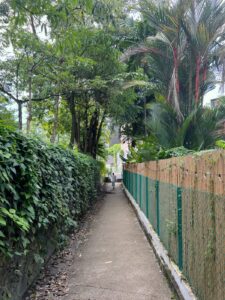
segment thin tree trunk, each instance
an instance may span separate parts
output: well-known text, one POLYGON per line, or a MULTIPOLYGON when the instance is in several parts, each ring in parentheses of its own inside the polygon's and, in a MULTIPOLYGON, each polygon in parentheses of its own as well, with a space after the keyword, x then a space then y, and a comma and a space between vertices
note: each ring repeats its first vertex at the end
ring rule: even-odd
POLYGON ((102 131, 102 127, 104 123, 105 119, 105 113, 104 111, 102 118, 102 119, 99 126, 97 135, 96 139, 96 143, 98 144, 101 136, 102 131))
POLYGON ((22 130, 23 125, 22 118, 22 104, 19 100, 17 103, 18 107, 18 124, 19 130, 22 130))
POLYGON ((55 96, 54 111, 54 120, 52 133, 50 141, 52 142, 50 143, 55 143, 58 132, 58 120, 59 108, 60 96, 56 97, 55 96))
POLYGON ((98 113, 96 108, 95 112, 94 112, 90 122, 89 131, 87 142, 87 153, 89 153, 94 158, 96 158, 96 139, 97 135, 98 121, 98 113))
POLYGON ((200 97, 201 97, 201 103, 203 106, 203 101, 204 85, 207 78, 207 74, 208 70, 207 61, 206 61, 203 66, 203 71, 202 78, 201 87, 202 89, 200 97))
POLYGON ((178 98, 179 100, 179 95, 180 85, 179 81, 178 68, 178 52, 177 48, 173 48, 174 63, 175 75, 175 81, 176 89, 178 98))
POLYGON ((72 119, 71 130, 70 143, 69 145, 72 150, 73 148, 76 143, 76 137, 75 139, 76 131, 76 116, 74 112, 71 112, 72 119))
POLYGON ((18 106, 18 126, 19 130, 22 130, 22 125, 23 127, 22 120, 22 103, 18 100, 19 96, 19 73, 20 63, 17 64, 16 73, 16 97, 17 101, 16 102, 18 106))
POLYGON ((189 115, 192 109, 193 93, 193 81, 192 83, 193 77, 193 68, 191 59, 190 58, 190 62, 189 77, 189 85, 188 89, 189 89, 188 95, 189 93, 188 102, 188 109, 187 111, 189 115))
POLYGON ((195 88, 195 101, 196 105, 197 105, 199 101, 199 97, 200 81, 200 71, 201 63, 201 59, 200 55, 198 55, 196 63, 196 73, 195 88))
POLYGON ((27 133, 31 132, 30 131, 31 124, 32 118, 32 74, 30 74, 29 83, 29 98, 27 108, 27 133))
POLYGON ((146 101, 146 97, 144 97, 144 128, 145 136, 147 136, 147 124, 146 126, 147 120, 147 116, 146 101))
POLYGON ((71 94, 69 98, 67 100, 69 107, 71 115, 71 131, 69 147, 71 148, 75 147, 74 146, 77 142, 76 138, 77 134, 77 124, 76 113, 74 99, 74 94, 71 94))
POLYGON ((77 124, 77 132, 76 136, 78 149, 82 148, 81 147, 80 142, 80 112, 78 109, 77 124))
POLYGON ((37 35, 36 28, 35 27, 33 15, 32 14, 30 15, 31 27, 32 31, 34 36, 37 38, 38 38, 37 35))
POLYGON ((91 154, 94 159, 96 159, 97 153, 97 145, 96 141, 97 139, 97 135, 98 129, 97 131, 98 125, 98 118, 96 118, 92 131, 92 143, 91 154))
MULTIPOLYGON (((102 131, 102 128, 105 120, 106 114, 106 113, 104 110, 102 117, 102 118, 99 125, 98 126, 99 121, 99 117, 97 119, 96 126, 96 136, 94 146, 94 152, 93 150, 94 156, 92 157, 96 158, 98 150, 98 147, 102 131)), ((100 113, 97 115, 99 116, 100 113)))
POLYGON ((88 130, 89 130, 88 127, 88 103, 86 103, 85 108, 85 123, 84 138, 83 142, 84 146, 84 151, 86 154, 87 150, 87 144, 88 130))

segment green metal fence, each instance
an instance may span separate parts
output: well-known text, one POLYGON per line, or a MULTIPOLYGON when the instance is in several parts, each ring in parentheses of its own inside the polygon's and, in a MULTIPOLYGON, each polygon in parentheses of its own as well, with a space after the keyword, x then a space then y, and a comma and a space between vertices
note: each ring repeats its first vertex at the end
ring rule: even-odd
POLYGON ((142 175, 124 170, 124 184, 143 212, 150 222, 160 238, 162 242, 171 255, 173 259, 182 271, 183 265, 182 219, 182 192, 181 188, 177 187, 154 180, 142 175))

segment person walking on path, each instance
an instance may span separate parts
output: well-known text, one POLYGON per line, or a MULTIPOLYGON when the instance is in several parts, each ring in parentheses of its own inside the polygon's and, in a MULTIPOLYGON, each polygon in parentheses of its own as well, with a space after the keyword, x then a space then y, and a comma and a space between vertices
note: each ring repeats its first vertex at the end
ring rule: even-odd
POLYGON ((112 173, 111 179, 113 190, 115 189, 116 177, 114 173, 112 173))

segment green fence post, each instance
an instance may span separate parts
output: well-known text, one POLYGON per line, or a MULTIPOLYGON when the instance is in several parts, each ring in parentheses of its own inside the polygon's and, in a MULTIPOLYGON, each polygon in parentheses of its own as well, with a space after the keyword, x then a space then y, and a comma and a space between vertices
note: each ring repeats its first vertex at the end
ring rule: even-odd
POLYGON ((127 170, 126 172, 126 189, 128 185, 128 179, 127 170))
POLYGON ((129 189, 127 188, 128 184, 128 179, 127 170, 126 173, 126 188, 129 189))
POLYGON ((132 195, 134 198, 134 173, 132 173, 132 195))
POLYGON ((155 188, 156 204, 156 209, 157 225, 157 233, 159 237, 160 235, 160 218, 159 203, 159 183, 158 179, 155 183, 155 188))
POLYGON ((139 180, 140 175, 138 174, 137 174, 137 203, 139 206, 140 200, 140 178, 139 180))
POLYGON ((132 196, 132 173, 130 173, 130 193, 132 196))
POLYGON ((148 177, 146 177, 146 216, 148 220, 149 218, 149 207, 148 203, 149 199, 149 193, 148 184, 149 180, 148 182, 148 177))
POLYGON ((137 174, 137 204, 139 204, 139 194, 140 196, 139 189, 139 176, 141 175, 137 174))
POLYGON ((130 193, 130 172, 128 172, 128 189, 130 193))
POLYGON ((128 174, 127 176, 127 169, 126 172, 126 187, 127 189, 128 181, 128 177, 127 179, 128 174))
POLYGON ((136 203, 137 201, 138 193, 137 195, 138 187, 138 175, 136 172, 136 179, 135 177, 136 181, 135 184, 136 188, 135 197, 136 203))
POLYGON ((177 220, 178 242, 178 265, 180 270, 182 271, 183 267, 183 246, 182 229, 182 191, 180 187, 178 187, 177 190, 177 220))
POLYGON ((131 194, 131 172, 129 172, 129 191, 131 194))
POLYGON ((129 191, 131 194, 131 178, 132 174, 133 173, 129 172, 129 191))
POLYGON ((133 195, 133 183, 132 185, 133 179, 133 173, 130 173, 130 192, 132 197, 133 195))
POLYGON ((142 175, 140 175, 140 204, 139 205, 142 210, 142 175))

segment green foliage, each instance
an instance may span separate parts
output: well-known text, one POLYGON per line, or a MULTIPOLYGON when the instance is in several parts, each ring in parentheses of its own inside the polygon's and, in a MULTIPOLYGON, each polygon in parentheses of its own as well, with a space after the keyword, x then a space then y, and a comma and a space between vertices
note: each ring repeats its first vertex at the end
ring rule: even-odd
POLYGON ((216 139, 224 137, 224 130, 223 130, 225 106, 222 105, 215 109, 211 109, 200 106, 189 114, 181 123, 177 120, 175 112, 169 104, 163 103, 152 103, 150 111, 150 116, 147 121, 147 126, 149 131, 157 140, 160 146, 166 149, 182 146, 189 149, 200 150, 214 148, 216 139))
POLYGON ((155 160, 159 158, 158 157, 160 151, 160 147, 157 143, 156 139, 152 137, 148 137, 143 141, 138 141, 136 144, 136 148, 130 147, 130 153, 127 158, 127 161, 133 163, 137 162, 139 163, 145 161, 155 160))
POLYGON ((17 127, 17 124, 14 117, 13 111, 9 110, 7 106, 8 105, 8 101, 3 97, 0 96, 0 124, 1 126, 5 125, 4 126, 12 129, 17 127))
POLYGON ((217 147, 225 150, 225 141, 223 140, 217 140, 219 141, 215 141, 217 142, 215 143, 217 147))
POLYGON ((162 159, 174 157, 184 156, 189 155, 195 153, 195 151, 188 149, 182 146, 178 147, 177 147, 166 150, 161 150, 159 153, 159 158, 162 159))
POLYGON ((112 146, 108 148, 108 154, 114 156, 120 153, 121 149, 121 144, 116 144, 112 145, 112 146))
POLYGON ((148 137, 143 141, 139 141, 136 146, 136 148, 130 147, 130 153, 127 158, 127 162, 130 163, 139 163, 147 161, 162 159, 165 159, 173 157, 183 156, 194 153, 194 151, 188 149, 182 146, 168 149, 166 149, 162 147, 158 144, 156 139, 152 137, 148 137))
POLYGON ((98 162, 99 164, 101 177, 105 177, 107 173, 106 163, 105 160, 102 159, 98 160, 98 162))
POLYGON ((0 239, 0 252, 7 256, 26 254, 30 245, 40 234, 44 235, 50 230, 54 230, 59 237, 66 233, 74 227, 81 216, 96 197, 99 174, 99 168, 98 163, 91 158, 82 154, 71 152, 58 147, 49 146, 40 141, 25 137, 13 131, 0 127, 0 239))
POLYGON ((108 155, 111 155, 113 158, 115 171, 116 170, 118 169, 118 155, 122 155, 123 153, 121 152, 123 152, 121 148, 121 144, 115 144, 113 145, 107 149, 108 151, 108 155))

